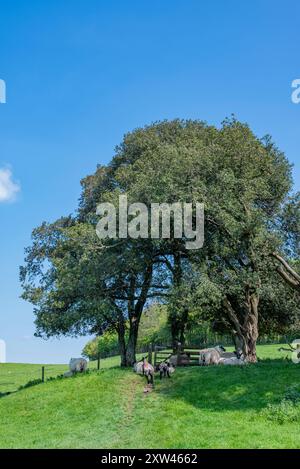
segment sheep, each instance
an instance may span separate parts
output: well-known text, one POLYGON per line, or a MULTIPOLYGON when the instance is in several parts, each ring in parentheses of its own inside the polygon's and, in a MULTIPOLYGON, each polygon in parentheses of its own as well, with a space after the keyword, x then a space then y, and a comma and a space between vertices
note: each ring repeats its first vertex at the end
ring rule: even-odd
MULTIPOLYGON (((184 353, 181 353, 179 359, 180 357, 180 365, 188 365, 190 362, 190 353, 188 352, 184 353)), ((171 366, 178 366, 178 355, 176 354, 174 354, 170 356, 169 361, 171 366)))
POLYGON ((233 352, 225 352, 221 353, 221 358, 237 358, 235 357, 239 358, 241 357, 243 353, 242 350, 238 349, 233 352))
POLYGON ((180 364, 183 365, 189 365, 190 361, 190 352, 185 352, 187 353, 182 353, 180 356, 180 364))
POLYGON ((162 377, 166 377, 170 378, 170 375, 175 372, 175 367, 171 365, 169 361, 167 361, 160 363, 160 365, 158 366, 158 370, 160 373, 160 379, 162 379, 162 377))
POLYGON ((82 358, 71 358, 69 364, 69 369, 71 373, 84 372, 86 371, 87 367, 87 360, 86 360, 82 358))
POLYGON ((176 366, 178 365, 178 358, 176 354, 174 354, 170 356, 169 361, 170 365, 175 367, 176 366))
POLYGON ((134 371, 139 374, 146 376, 147 382, 149 384, 154 384, 154 367, 149 363, 145 357, 144 356, 140 362, 134 363, 134 371))
POLYGON ((221 354, 221 358, 235 358, 237 356, 236 353, 237 352, 224 352, 221 354))
POLYGON ((143 374, 143 361, 139 361, 141 362, 135 362, 133 366, 134 371, 138 374, 143 374))
POLYGON ((217 365, 221 356, 222 353, 225 352, 225 348, 222 346, 215 346, 217 347, 203 349, 199 351, 199 364, 202 365, 217 365))
POLYGON ((220 355, 218 351, 214 349, 207 351, 201 354, 200 359, 201 360, 203 365, 214 365, 218 364, 220 357, 220 355))
POLYGON ((235 356, 227 357, 220 357, 219 362, 220 365, 227 365, 231 366, 238 365, 245 365, 247 362, 242 352, 237 351, 233 353, 235 353, 235 356))

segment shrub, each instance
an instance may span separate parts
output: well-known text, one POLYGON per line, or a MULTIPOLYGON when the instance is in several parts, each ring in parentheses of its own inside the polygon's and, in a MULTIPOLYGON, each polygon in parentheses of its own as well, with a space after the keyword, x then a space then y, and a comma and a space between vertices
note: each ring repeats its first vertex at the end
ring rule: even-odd
POLYGON ((290 387, 289 387, 286 392, 284 398, 284 399, 292 402, 295 404, 300 402, 300 389, 299 385, 294 385, 290 387))
POLYGON ((26 383, 26 384, 19 386, 18 390, 20 390, 28 388, 34 386, 43 382, 42 379, 38 378, 38 379, 31 380, 26 383))
POLYGON ((262 410, 262 415, 268 420, 279 423, 280 424, 298 421, 300 416, 300 406, 295 404, 291 401, 283 399, 279 404, 268 404, 266 408, 262 410))
POLYGON ((283 398, 279 403, 275 404, 268 404, 266 408, 261 411, 261 415, 270 421, 280 423, 278 424, 288 423, 300 420, 300 391, 298 385, 294 385, 287 389, 283 398))

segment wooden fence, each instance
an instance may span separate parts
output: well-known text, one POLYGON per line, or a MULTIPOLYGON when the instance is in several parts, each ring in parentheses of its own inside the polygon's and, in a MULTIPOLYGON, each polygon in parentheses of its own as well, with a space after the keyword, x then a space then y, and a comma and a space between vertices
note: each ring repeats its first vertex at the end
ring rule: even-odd
POLYGON ((181 348, 180 347, 174 352, 171 346, 150 346, 148 354, 148 361, 156 367, 161 363, 170 359, 170 357, 176 355, 176 360, 177 366, 192 366, 199 365, 200 348, 193 348, 189 347, 181 348))

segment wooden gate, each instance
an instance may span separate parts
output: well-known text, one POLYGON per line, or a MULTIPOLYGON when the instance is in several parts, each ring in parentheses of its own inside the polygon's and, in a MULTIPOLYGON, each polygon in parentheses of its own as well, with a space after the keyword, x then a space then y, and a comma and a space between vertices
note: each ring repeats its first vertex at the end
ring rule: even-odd
MULTIPOLYGON (((177 366, 192 366, 199 365, 199 361, 200 349, 196 348, 192 348, 188 347, 180 348, 174 353, 173 350, 170 346, 154 346, 154 357, 153 364, 155 368, 161 363, 168 360, 173 356, 176 356, 176 360, 177 366)), ((152 350, 151 352, 151 357, 149 351, 149 360, 152 364, 152 350)))

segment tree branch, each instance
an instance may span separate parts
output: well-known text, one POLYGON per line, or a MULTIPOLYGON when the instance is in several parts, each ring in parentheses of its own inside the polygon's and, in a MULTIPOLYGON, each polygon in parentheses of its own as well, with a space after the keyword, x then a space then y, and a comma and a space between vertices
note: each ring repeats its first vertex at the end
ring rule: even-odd
POLYGON ((280 262, 281 266, 277 266, 276 270, 286 283, 292 287, 294 289, 299 292, 300 292, 300 276, 288 263, 284 258, 274 251, 271 255, 273 257, 280 262))
POLYGON ((296 279, 297 282, 300 282, 300 276, 287 262, 287 261, 278 254, 274 252, 271 255, 280 262, 294 279, 296 279))

